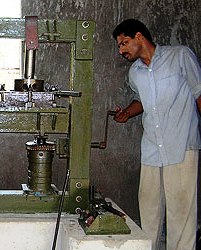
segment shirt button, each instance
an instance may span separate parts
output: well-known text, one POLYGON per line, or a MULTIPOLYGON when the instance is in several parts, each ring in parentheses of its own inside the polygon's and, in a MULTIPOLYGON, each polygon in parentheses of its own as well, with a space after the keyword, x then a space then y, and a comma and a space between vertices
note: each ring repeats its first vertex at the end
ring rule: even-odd
POLYGON ((156 125, 156 128, 159 128, 159 125, 156 125))
POLYGON ((162 146, 162 144, 157 145, 161 148, 162 146))
POLYGON ((150 72, 152 72, 152 69, 150 68, 147 70, 150 72))

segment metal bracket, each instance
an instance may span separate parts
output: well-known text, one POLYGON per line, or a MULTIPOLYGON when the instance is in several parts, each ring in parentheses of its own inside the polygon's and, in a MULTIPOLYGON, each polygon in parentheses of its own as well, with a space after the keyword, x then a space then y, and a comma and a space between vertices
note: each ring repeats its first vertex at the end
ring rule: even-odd
POLYGON ((52 21, 47 20, 46 22, 47 32, 45 32, 44 31, 43 36, 46 36, 47 38, 47 40, 52 41, 57 40, 55 39, 61 36, 61 33, 57 31, 57 24, 56 20, 50 20, 52 21))
POLYGON ((58 114, 56 113, 44 113, 38 112, 37 115, 37 129, 42 137, 43 136, 44 136, 45 131, 44 130, 43 121, 41 121, 41 119, 43 116, 47 116, 52 117, 52 123, 51 127, 53 131, 55 130, 56 126, 56 122, 58 114))

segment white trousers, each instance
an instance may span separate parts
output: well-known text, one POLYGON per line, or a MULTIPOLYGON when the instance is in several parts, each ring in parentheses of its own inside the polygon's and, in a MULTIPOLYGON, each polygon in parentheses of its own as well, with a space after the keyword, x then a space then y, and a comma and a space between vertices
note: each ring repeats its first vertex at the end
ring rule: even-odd
POLYGON ((185 158, 183 162, 178 164, 166 166, 161 168, 152 166, 142 165, 141 170, 139 193, 139 203, 141 223, 142 229, 152 241, 152 250, 160 250, 160 240, 165 214, 166 212, 166 234, 167 250, 194 250, 196 241, 197 205, 197 177, 198 155, 198 151, 191 150, 186 152, 185 158))

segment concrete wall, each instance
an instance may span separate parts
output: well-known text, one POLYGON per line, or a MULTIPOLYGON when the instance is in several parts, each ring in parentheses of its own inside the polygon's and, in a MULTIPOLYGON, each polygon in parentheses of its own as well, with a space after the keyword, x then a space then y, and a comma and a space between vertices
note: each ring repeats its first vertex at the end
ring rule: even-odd
MULTIPOLYGON (((103 139, 104 125, 107 110, 114 110, 117 105, 126 106, 132 99, 132 94, 127 85, 126 81, 126 77, 129 66, 118 54, 116 44, 113 40, 111 34, 116 25, 124 19, 133 17, 141 20, 148 26, 152 33, 156 42, 162 44, 187 44, 196 54, 201 62, 201 21, 200 17, 201 11, 201 2, 198 0, 170 0, 166 1, 150 0, 137 1, 133 0, 102 0, 102 1, 90 0, 22 0, 23 16, 28 15, 36 15, 40 18, 57 19, 90 19, 95 20, 96 24, 95 45, 95 53, 94 68, 95 72, 94 81, 93 106, 93 122, 92 141, 99 141, 103 139)), ((116 124, 111 118, 109 122, 108 141, 108 146, 106 150, 92 149, 91 156, 91 183, 101 190, 105 195, 111 198, 129 214, 133 218, 137 221, 139 221, 137 199, 137 194, 139 178, 140 164, 140 143, 142 131, 140 116, 131 120, 126 124, 116 124)), ((16 156, 18 160, 14 168, 4 159, 0 159, 1 171, 1 182, 3 188, 16 188, 22 181, 26 181, 26 156, 24 144, 28 139, 24 137, 18 136, 16 144, 13 141, 13 135, 5 135, 1 140, 7 160, 15 159, 14 152, 21 147, 21 153, 16 156), (12 153, 10 150, 10 146, 9 142, 12 142, 12 153)), ((60 169, 55 178, 56 183, 60 180, 59 176, 62 172, 60 169)), ((49 60, 45 63, 46 67, 50 67, 53 61, 49 60)), ((42 76, 44 66, 40 65, 40 72, 42 76)), ((52 70, 52 78, 56 74, 52 70)), ((62 76, 58 80, 62 82, 62 76)))

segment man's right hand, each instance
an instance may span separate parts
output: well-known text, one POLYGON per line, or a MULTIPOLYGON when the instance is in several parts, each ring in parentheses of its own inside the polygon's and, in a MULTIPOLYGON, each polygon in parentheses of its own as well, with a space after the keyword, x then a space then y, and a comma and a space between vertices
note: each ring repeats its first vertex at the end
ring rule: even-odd
POLYGON ((118 107, 116 109, 116 113, 113 119, 117 122, 122 123, 128 122, 127 121, 130 117, 130 115, 128 111, 129 110, 123 109, 122 111, 122 108, 118 107))
POLYGON ((129 118, 133 117, 142 113, 143 111, 143 107, 141 103, 142 102, 140 102, 136 100, 133 101, 133 102, 124 109, 122 109, 122 108, 118 106, 116 109, 116 113, 114 117, 114 119, 116 122, 123 123, 127 122, 129 118))

